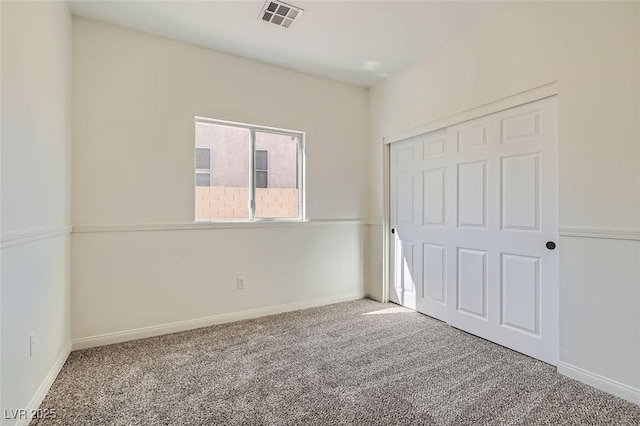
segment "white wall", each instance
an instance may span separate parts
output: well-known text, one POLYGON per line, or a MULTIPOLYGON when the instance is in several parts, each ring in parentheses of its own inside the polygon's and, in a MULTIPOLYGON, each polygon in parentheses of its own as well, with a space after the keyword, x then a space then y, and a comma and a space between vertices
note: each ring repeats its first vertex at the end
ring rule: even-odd
POLYGON ((83 346, 105 342, 94 337, 115 332, 115 340, 133 337, 126 331, 258 309, 269 309, 279 305, 337 300, 363 295, 363 230, 358 221, 367 218, 367 90, 165 39, 73 17, 73 162, 72 337, 83 346), (195 116, 199 116, 306 131, 307 175, 307 217, 313 221, 352 220, 346 224, 297 224, 277 226, 169 230, 161 225, 153 231, 140 231, 140 227, 150 224, 182 224, 194 222, 193 160, 195 116), (236 290, 235 277, 247 277, 247 289, 236 290), (107 225, 118 225, 119 232, 99 232, 107 225))
MULTIPOLYGON (((78 339, 131 330, 273 307, 286 304, 355 297, 362 293, 362 233, 359 226, 348 225, 309 225, 239 229, 235 228, 181 231, 73 233, 73 337, 78 339), (236 290, 236 277, 246 277, 247 288, 243 290, 236 290)), ((75 339, 76 347, 88 346, 75 339)), ((215 318, 205 324, 220 322, 215 318)))
MULTIPOLYGON (((639 5, 632 3, 530 3, 513 5, 485 24, 441 48, 421 61, 373 88, 370 105, 371 116, 370 195, 372 222, 381 225, 383 218, 383 158, 382 138, 557 80, 559 87, 560 228, 583 228, 587 230, 629 230, 623 234, 637 241, 563 236, 560 241, 561 259, 561 344, 560 361, 627 386, 634 392, 640 388, 640 273, 637 267, 640 223, 640 129, 638 125, 640 110, 640 34, 639 5)), ((372 277, 380 277, 380 253, 373 253, 369 267, 372 277)), ((381 226, 372 226, 370 238, 374 246, 381 244, 381 226)), ((381 282, 373 279, 367 293, 381 297, 381 282)))
MULTIPOLYGON (((36 408, 69 351, 70 345, 69 269, 70 179, 71 23, 71 17, 66 4, 57 2, 41 3, 24 3, 2 2, 2 125, 1 129, 2 153, 1 180, 2 208, 1 333, 2 409, 17 409, 36 408), (36 331, 36 345, 33 357, 29 358, 29 335, 36 331)), ((12 420, 2 420, 7 424, 12 424, 12 420)))

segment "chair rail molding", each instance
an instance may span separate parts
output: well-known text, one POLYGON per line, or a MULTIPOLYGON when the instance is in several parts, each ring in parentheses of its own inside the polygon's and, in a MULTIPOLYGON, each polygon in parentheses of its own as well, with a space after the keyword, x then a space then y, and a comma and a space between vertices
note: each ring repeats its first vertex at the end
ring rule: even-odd
POLYGON ((564 237, 581 238, 607 239, 640 241, 640 229, 627 229, 605 228, 592 228, 582 227, 578 228, 566 227, 560 227, 559 232, 560 236, 564 237))
POLYGON ((300 221, 270 220, 247 222, 204 222, 182 223, 136 224, 100 225, 74 225, 72 233, 91 233, 114 232, 131 232, 154 231, 187 231, 200 230, 223 229, 240 229, 263 228, 302 228, 318 226, 365 226, 367 222, 357 219, 346 219, 342 220, 314 220, 300 221))
POLYGON ((45 227, 21 231, 19 231, 3 234, 0 239, 0 247, 1 249, 32 242, 53 237, 70 234, 72 231, 72 225, 65 225, 63 226, 57 226, 45 227))

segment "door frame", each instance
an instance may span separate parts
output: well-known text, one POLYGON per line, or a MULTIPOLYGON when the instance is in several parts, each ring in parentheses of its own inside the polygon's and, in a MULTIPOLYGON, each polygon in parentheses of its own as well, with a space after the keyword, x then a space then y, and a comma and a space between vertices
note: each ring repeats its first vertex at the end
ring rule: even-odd
POLYGON ((391 145, 385 142, 383 137, 383 171, 384 175, 383 180, 383 198, 384 208, 383 217, 384 221, 383 226, 383 270, 382 302, 387 304, 390 300, 390 286, 393 278, 390 276, 392 270, 391 265, 391 246, 392 240, 390 237, 391 224, 390 226, 391 214, 390 185, 391 174, 390 176, 390 153, 391 145))
POLYGON ((382 300, 383 304, 389 302, 390 286, 392 281, 391 272, 391 245, 390 231, 391 227, 390 220, 391 203, 390 196, 390 147, 392 143, 397 142, 447 127, 519 106, 553 96, 559 96, 559 86, 558 81, 553 81, 546 84, 539 86, 462 111, 392 135, 383 137, 383 257, 382 300))

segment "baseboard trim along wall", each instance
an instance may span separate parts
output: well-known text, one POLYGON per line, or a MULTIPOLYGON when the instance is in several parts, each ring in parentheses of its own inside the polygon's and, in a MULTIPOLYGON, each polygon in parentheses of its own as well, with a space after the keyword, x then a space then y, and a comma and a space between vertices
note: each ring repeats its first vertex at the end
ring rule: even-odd
MULTIPOLYGON (((50 388, 59 374, 71 352, 72 345, 70 341, 64 346, 64 348, 46 376, 38 388, 31 400, 25 408, 26 409, 27 417, 30 416, 39 409, 50 388)), ((15 424, 17 426, 26 426, 31 422, 31 418, 23 419, 18 420, 15 424)), ((55 407, 41 407, 44 409, 55 409, 55 407)))
POLYGON ((0 241, 0 248, 4 249, 5 248, 44 239, 48 238, 57 237, 55 236, 70 234, 72 230, 72 226, 55 226, 53 227, 49 227, 9 233, 1 236, 0 241))
POLYGON ((151 337, 184 331, 242 320, 287 312, 355 300, 365 298, 364 293, 358 293, 340 296, 315 299, 248 310, 171 323, 99 335, 80 338, 72 340, 72 350, 77 350, 151 337))
POLYGON ((607 378, 576 366, 560 361, 557 365, 557 369, 558 373, 593 387, 636 404, 640 405, 640 389, 635 388, 607 378))

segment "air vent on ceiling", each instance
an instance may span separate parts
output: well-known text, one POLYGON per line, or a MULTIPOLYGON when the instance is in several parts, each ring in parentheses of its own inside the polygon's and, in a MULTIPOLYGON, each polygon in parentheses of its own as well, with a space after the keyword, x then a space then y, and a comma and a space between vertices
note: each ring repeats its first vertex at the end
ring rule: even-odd
POLYGON ((289 28, 295 19, 300 17, 303 11, 303 9, 275 0, 267 0, 263 8, 259 17, 263 21, 272 23, 285 28, 289 28))

